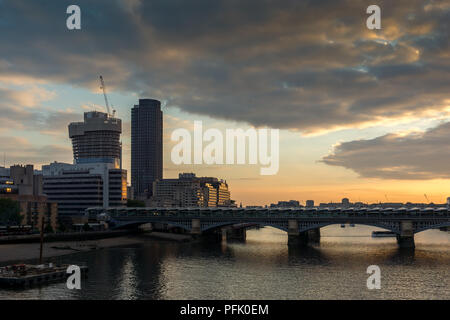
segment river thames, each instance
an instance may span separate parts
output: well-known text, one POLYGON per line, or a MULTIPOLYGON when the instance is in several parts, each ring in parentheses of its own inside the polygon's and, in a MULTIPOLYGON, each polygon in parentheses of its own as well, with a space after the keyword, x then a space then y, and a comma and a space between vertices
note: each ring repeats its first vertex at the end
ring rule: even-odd
POLYGON ((434 230, 423 232, 416 235, 416 247, 415 251, 398 249, 395 238, 371 238, 371 231, 380 229, 358 225, 354 228, 331 226, 321 229, 322 236, 320 244, 303 248, 287 248, 287 234, 272 228, 247 231, 247 242, 223 243, 180 243, 156 240, 149 238, 138 244, 74 254, 50 259, 55 262, 85 265, 89 266, 89 277, 82 280, 82 290, 68 290, 64 282, 36 288, 19 290, 0 290, 0 299, 240 299, 450 299, 450 233, 434 230), (378 265, 381 271, 381 289, 369 290, 365 284, 369 275, 366 271, 369 265, 378 265))

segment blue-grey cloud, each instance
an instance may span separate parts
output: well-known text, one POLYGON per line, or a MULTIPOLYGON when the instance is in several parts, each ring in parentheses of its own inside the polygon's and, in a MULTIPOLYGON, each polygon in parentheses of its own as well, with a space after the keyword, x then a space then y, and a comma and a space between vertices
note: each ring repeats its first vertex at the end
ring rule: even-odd
POLYGON ((112 89, 158 98, 189 112, 225 119, 246 121, 251 124, 296 129, 306 132, 353 126, 381 119, 424 114, 428 110, 442 111, 446 106, 450 76, 449 22, 450 11, 444 0, 431 2, 420 0, 379 1, 382 11, 382 31, 369 31, 365 26, 366 15, 365 10, 372 1, 227 0, 221 1, 197 0, 187 1, 175 0, 131 1, 81 0, 76 2, 82 9, 82 31, 68 31, 65 26, 65 10, 73 1, 5 0, 0 2, 0 75, 25 75, 54 82, 94 88, 98 75, 103 73, 112 89))
POLYGON ((448 160, 450 156, 450 148, 448 147, 450 136, 450 123, 448 122, 421 133, 412 133, 405 135, 389 134, 368 140, 357 140, 338 144, 334 149, 332 153, 324 157, 321 161, 326 164, 334 166, 340 166, 354 171, 363 177, 386 179, 405 179, 409 180, 442 179, 450 179, 450 163, 448 160))

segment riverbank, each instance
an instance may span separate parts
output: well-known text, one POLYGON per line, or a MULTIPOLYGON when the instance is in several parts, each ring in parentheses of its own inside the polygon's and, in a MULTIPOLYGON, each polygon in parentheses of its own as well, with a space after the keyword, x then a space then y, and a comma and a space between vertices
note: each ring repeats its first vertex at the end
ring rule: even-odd
MULTIPOLYGON (((115 247, 140 244, 149 239, 163 240, 181 242, 187 242, 192 241, 192 237, 188 235, 158 232, 135 233, 114 231, 107 234, 98 232, 89 234, 85 233, 74 240, 74 235, 67 235, 68 240, 52 238, 52 241, 45 240, 44 244, 43 255, 44 259, 47 258, 62 256, 79 252, 84 252, 101 249, 115 247), (100 236, 105 236, 101 239, 95 239, 100 236)), ((27 241, 25 240, 21 242, 7 243, 0 243, 0 265, 6 265, 10 262, 23 262, 39 258, 40 248, 40 243, 27 241)))
MULTIPOLYGON (((83 252, 127 245, 134 245, 142 243, 145 239, 135 236, 123 236, 119 237, 94 240, 76 241, 63 241, 44 243, 43 256, 45 258, 49 258, 71 254, 79 252, 83 252)), ((35 259, 39 259, 40 247, 40 243, 18 243, 14 244, 0 244, 0 265, 6 265, 10 262, 23 262, 35 259)))
MULTIPOLYGON (((98 231, 78 232, 56 233, 49 233, 44 235, 44 242, 72 241, 79 241, 92 240, 103 239, 122 236, 139 233, 133 230, 108 230, 104 231, 98 231)), ((38 242, 40 243, 40 234, 34 234, 30 235, 24 235, 2 236, 0 238, 0 245, 5 244, 29 243, 38 242)))

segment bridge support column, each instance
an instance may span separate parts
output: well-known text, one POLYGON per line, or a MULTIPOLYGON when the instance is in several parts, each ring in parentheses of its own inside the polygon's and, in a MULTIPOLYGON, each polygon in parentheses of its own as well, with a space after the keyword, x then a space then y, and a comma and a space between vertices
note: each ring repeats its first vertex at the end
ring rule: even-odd
POLYGON ((221 231, 221 238, 222 242, 226 242, 228 238, 228 232, 227 228, 222 228, 221 231))
POLYGON ((397 242, 400 248, 414 248, 415 246, 414 237, 414 233, 413 222, 411 221, 401 221, 400 226, 400 233, 397 237, 397 242))
POLYGON ((226 234, 227 239, 233 240, 244 241, 246 240, 246 229, 244 228, 239 228, 233 229, 235 228, 230 228, 228 229, 227 230, 227 236, 226 234))
POLYGON ((299 230, 298 225, 298 221, 296 220, 288 220, 288 246, 302 246, 306 245, 308 241, 306 233, 300 233, 299 230))
POLYGON ((191 224, 192 224, 191 233, 192 235, 197 236, 202 234, 201 227, 201 223, 199 219, 192 219, 191 224))

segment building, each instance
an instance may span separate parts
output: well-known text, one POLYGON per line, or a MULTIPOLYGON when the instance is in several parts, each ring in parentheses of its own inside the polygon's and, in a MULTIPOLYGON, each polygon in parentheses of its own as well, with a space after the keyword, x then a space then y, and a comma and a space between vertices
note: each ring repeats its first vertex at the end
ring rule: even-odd
POLYGON ((114 118, 103 112, 92 111, 84 113, 84 122, 78 122, 70 123, 68 127, 70 140, 72 139, 74 163, 78 164, 95 162, 112 163, 121 168, 122 151, 120 137, 122 128, 120 119, 114 118))
POLYGON ((127 195, 127 171, 122 169, 122 149, 120 141, 121 129, 121 120, 102 112, 93 111, 84 113, 84 121, 71 123, 68 125, 69 136, 72 140, 74 160, 73 164, 55 162, 42 167, 43 183, 43 190, 50 200, 58 203, 59 217, 65 224, 73 222, 83 215, 85 210, 90 207, 108 207, 125 206, 127 195))
POLYGON ((306 200, 306 207, 314 207, 314 200, 306 200))
POLYGON ((7 198, 19 202, 20 213, 24 218, 21 224, 30 226, 34 229, 40 230, 42 225, 42 219, 44 219, 44 227, 48 229, 49 225, 54 232, 58 227, 58 210, 57 203, 49 201, 48 197, 43 194, 43 182, 42 175, 35 171, 32 165, 20 166, 22 165, 15 165, 6 170, 2 170, 0 180, 0 198, 7 198))
POLYGON ((350 202, 348 198, 343 198, 341 203, 343 207, 344 206, 350 206, 350 202))
POLYGON ((44 195, 43 192, 43 179, 42 174, 35 171, 33 165, 28 165, 24 166, 20 165, 15 165, 10 167, 10 178, 19 189, 19 194, 24 195, 29 195, 40 196, 44 195))
POLYGON ((17 185, 14 185, 14 184, 13 180, 7 177, 0 177, 0 194, 17 194, 19 193, 19 189, 17 185))
POLYGON ((134 188, 133 190, 132 186, 127 186, 127 199, 133 200, 135 199, 134 194, 134 188))
POLYGON ((296 208, 301 207, 299 201, 295 200, 291 200, 287 201, 280 201, 276 204, 272 204, 271 203, 270 208, 296 208))
POLYGON ((71 164, 55 162, 49 165, 44 165, 42 168, 44 180, 44 192, 50 200, 58 203, 59 216, 62 218, 80 215, 84 214, 85 209, 91 207, 117 207, 126 205, 127 193, 126 194, 127 183, 126 171, 117 167, 112 163, 87 163, 71 164))
POLYGON ((24 217, 21 224, 30 226, 34 229, 41 231, 42 225, 42 219, 44 219, 44 230, 50 226, 54 233, 58 227, 58 210, 57 203, 48 201, 48 197, 44 196, 22 195, 17 193, 5 194, 0 193, 0 198, 8 198, 13 200, 19 202, 20 214, 24 217))
POLYGON ((180 173, 178 179, 163 179, 155 181, 153 187, 153 195, 149 202, 149 206, 172 207, 226 207, 235 206, 234 201, 230 199, 230 192, 228 188, 228 184, 224 181, 213 177, 198 177, 193 173, 180 173))
POLYGON ((135 198, 147 198, 153 195, 153 182, 163 178, 163 140, 162 136, 163 128, 163 121, 160 101, 151 99, 140 99, 139 104, 134 106, 131 111, 131 184, 134 190, 134 194, 135 198))
POLYGON ((0 178, 9 178, 10 176, 10 170, 9 168, 1 167, 0 165, 0 178))

